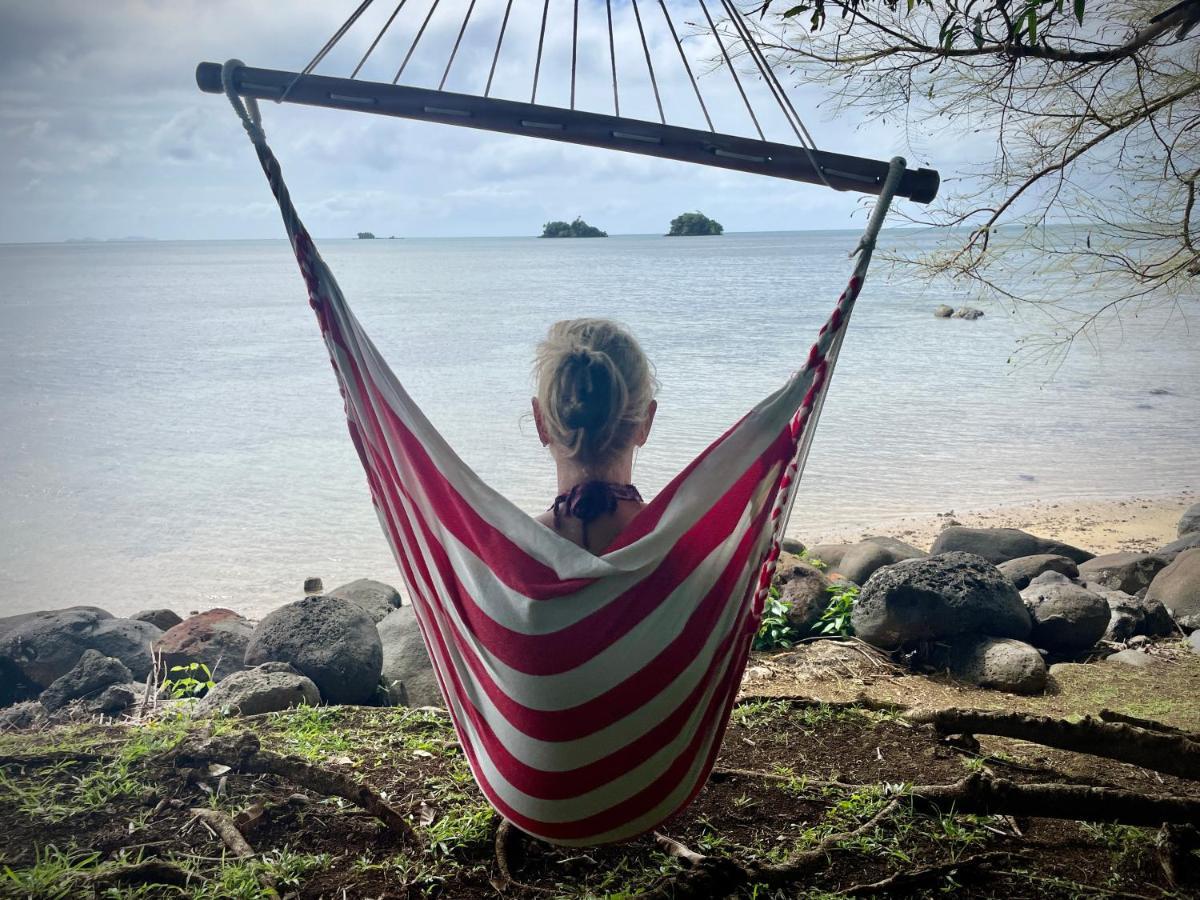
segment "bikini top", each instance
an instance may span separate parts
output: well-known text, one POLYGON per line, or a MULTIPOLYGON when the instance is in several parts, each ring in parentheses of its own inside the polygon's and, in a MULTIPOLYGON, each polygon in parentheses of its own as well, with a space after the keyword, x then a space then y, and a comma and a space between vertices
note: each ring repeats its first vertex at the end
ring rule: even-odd
POLYGON ((560 530, 562 515, 566 515, 578 519, 581 523, 584 548, 588 547, 588 524, 603 515, 615 512, 618 502, 623 500, 642 501, 642 497, 634 485, 613 483, 601 481, 587 481, 576 485, 567 492, 556 496, 552 507, 555 529, 560 530))

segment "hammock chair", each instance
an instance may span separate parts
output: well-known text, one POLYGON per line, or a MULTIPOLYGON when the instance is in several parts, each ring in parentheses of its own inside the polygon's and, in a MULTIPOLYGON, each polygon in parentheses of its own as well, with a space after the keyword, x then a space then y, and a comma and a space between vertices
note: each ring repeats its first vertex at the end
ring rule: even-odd
MULTIPOLYGON (((201 63, 197 78, 202 88, 223 90, 243 121, 277 201, 343 395, 350 435, 364 468, 374 506, 395 557, 468 764, 487 801, 506 819, 535 838, 576 847, 625 840, 650 830, 687 805, 704 784, 716 757, 770 586, 790 508, 842 340, 889 203, 896 192, 929 199, 938 175, 907 170, 899 157, 886 164, 835 156, 793 149, 784 177, 838 184, 879 193, 850 280, 799 371, 707 448, 659 493, 604 552, 595 554, 540 524, 482 481, 456 454, 418 408, 354 316, 296 212, 261 125, 255 97, 363 108, 362 97, 376 98, 371 111, 437 120, 466 95, 395 97, 419 89, 330 79, 303 73, 271 73, 232 60, 222 66, 201 63)), ((781 175, 759 142, 702 132, 706 144, 673 143, 672 126, 607 117, 608 139, 578 117, 592 114, 544 107, 513 112, 484 96, 470 110, 565 123, 562 130, 535 129, 536 135, 628 149, 621 134, 656 135, 662 142, 635 141, 635 151, 781 175)))

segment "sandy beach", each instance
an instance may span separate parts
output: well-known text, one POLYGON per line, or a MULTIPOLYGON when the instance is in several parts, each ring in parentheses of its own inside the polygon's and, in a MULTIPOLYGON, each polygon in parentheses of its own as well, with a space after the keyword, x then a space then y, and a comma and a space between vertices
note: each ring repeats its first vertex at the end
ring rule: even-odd
POLYGON ((1197 491, 1182 490, 1178 493, 1162 496, 1138 496, 1105 500, 1050 500, 970 511, 949 510, 933 516, 912 516, 872 529, 845 529, 807 537, 810 544, 856 541, 871 535, 884 535, 898 538, 927 550, 944 527, 956 524, 975 527, 1007 527, 1018 528, 1042 537, 1056 539, 1098 554, 1122 551, 1151 551, 1175 539, 1178 520, 1184 510, 1196 501, 1197 491))

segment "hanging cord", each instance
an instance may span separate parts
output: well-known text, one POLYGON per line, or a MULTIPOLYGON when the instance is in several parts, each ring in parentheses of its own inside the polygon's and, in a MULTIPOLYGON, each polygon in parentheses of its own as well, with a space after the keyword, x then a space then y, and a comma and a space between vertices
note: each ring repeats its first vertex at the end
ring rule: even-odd
POLYGON ((544 4, 537 51, 530 103, 535 104, 543 52, 544 43, 548 14, 550 0, 544 0, 544 4))
POLYGON ((291 80, 276 102, 281 103, 288 97, 291 91, 299 80, 313 71, 371 4, 374 0, 363 0, 355 10, 304 69, 291 80))
POLYGON ((392 24, 395 19, 408 0, 399 0, 399 2, 358 63, 349 77, 353 80, 355 78, 392 24))
POLYGON ((665 125, 665 116, 658 86, 645 32, 637 3, 637 0, 631 0, 631 2, 642 44, 661 123, 665 125))
POLYGON ((614 105, 614 114, 619 117, 620 113, 618 88, 617 69, 615 51, 615 45, 612 15, 612 4, 611 0, 606 0, 609 44, 611 64, 614 105))
POLYGON ((665 0, 658 0, 660 6, 680 55, 682 63, 692 85, 694 92, 710 131, 716 132, 696 79, 691 68, 667 6, 665 0))
POLYGON ((397 84, 403 72, 407 66, 436 10, 437 10, 440 0, 433 0, 428 13, 415 36, 403 61, 395 76, 392 80, 392 84, 397 84))
POLYGON ((699 0, 699 4, 708 22, 713 35, 717 42, 723 57, 735 83, 760 139, 765 141, 766 139, 753 108, 749 101, 738 75, 716 25, 710 13, 704 0, 699 0))
POLYGON ((234 110, 238 115, 251 141, 256 145, 265 145, 266 141, 261 121, 261 114, 256 99, 252 97, 240 97, 234 84, 234 71, 246 65, 239 59, 230 59, 223 64, 221 72, 222 87, 234 110))
POLYGON ((579 0, 574 0, 572 36, 571 78, 570 89, 570 109, 575 110, 578 40, 579 6, 579 0))
POLYGON ((466 30, 477 0, 471 0, 461 27, 459 31, 450 56, 443 74, 438 86, 439 92, 443 89, 456 56, 463 37, 466 30))
POLYGON ((489 97, 492 83, 506 30, 513 3, 513 0, 507 0, 507 2, 498 37, 494 54, 485 88, 484 97, 489 97))

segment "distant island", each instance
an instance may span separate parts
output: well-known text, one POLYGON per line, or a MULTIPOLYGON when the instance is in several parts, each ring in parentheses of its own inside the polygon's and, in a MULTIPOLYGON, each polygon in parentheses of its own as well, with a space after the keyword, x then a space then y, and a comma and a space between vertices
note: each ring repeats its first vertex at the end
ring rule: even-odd
POLYGON ((583 238, 608 237, 607 232, 590 225, 583 221, 581 217, 576 217, 573 222, 569 223, 562 221, 552 221, 544 224, 542 238, 583 238))
POLYGON ((358 232, 356 237, 360 240, 375 239, 376 237, 373 233, 368 231, 358 232))
POLYGON ((682 214, 673 219, 670 224, 668 236, 722 235, 723 231, 723 225, 697 211, 682 214))

